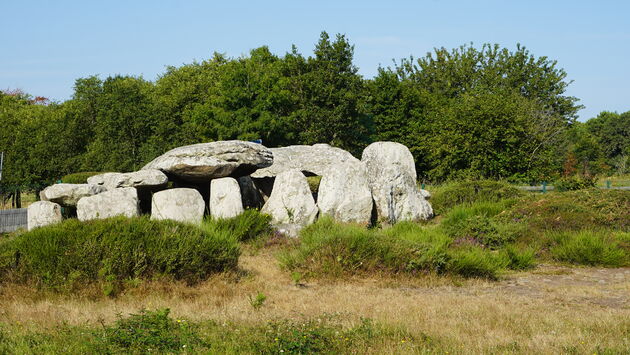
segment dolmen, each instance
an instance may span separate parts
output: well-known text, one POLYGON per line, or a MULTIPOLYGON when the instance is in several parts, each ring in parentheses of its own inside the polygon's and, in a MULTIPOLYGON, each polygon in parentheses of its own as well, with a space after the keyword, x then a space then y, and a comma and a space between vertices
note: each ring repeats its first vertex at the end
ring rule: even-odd
POLYGON ((391 224, 401 221, 419 221, 433 217, 428 192, 417 187, 415 164, 409 149, 402 144, 391 142, 375 142, 365 148, 360 160, 344 150, 325 144, 306 145, 271 148, 252 142, 233 140, 197 144, 175 148, 156 158, 138 171, 126 173, 105 173, 90 177, 86 184, 54 184, 40 193, 41 201, 29 206, 29 229, 61 221, 61 207, 74 211, 81 221, 121 216, 132 217, 147 213, 155 220, 168 219, 199 225, 205 216, 219 219, 236 217, 248 208, 255 208, 271 216, 272 222, 279 231, 295 236, 300 229, 312 223, 321 216, 328 216, 338 221, 366 226, 374 223, 391 224), (321 176, 317 190, 313 192, 308 177, 321 176))

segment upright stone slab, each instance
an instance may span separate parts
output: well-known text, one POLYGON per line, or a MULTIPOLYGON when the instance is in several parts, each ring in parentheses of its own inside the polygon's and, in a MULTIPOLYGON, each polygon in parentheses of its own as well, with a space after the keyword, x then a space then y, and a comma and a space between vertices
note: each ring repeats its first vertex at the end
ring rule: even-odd
POLYGON ((49 186, 39 193, 41 200, 54 202, 66 207, 75 207, 80 199, 84 197, 91 196, 101 193, 107 190, 104 186, 89 184, 72 184, 62 183, 49 186))
POLYGON ((273 155, 269 149, 260 144, 235 140, 196 144, 175 148, 158 157, 146 165, 142 170, 151 169, 159 169, 174 179, 184 181, 196 183, 205 183, 211 179, 230 176, 235 177, 248 175, 257 170, 272 165, 273 161, 273 155))
POLYGON ((177 221, 198 224, 202 222, 205 209, 205 204, 202 196, 197 190, 189 188, 176 188, 165 190, 158 192, 153 195, 151 213, 151 219, 158 220, 170 219, 177 221))
POLYGON ((53 224, 58 223, 62 221, 61 207, 59 204, 47 201, 37 201, 28 206, 27 213, 27 226, 28 230, 53 224))
POLYGON ((363 163, 354 163, 340 164, 328 174, 323 176, 319 186, 317 203, 321 214, 329 215, 339 222, 356 223, 367 226, 370 222, 373 205, 372 195, 369 187, 366 169, 363 163))
POLYGON ((318 214, 318 210, 307 182, 306 178, 301 171, 294 169, 290 169, 280 174, 276 177, 273 190, 269 198, 261 210, 261 212, 271 215, 273 224, 280 225, 287 224, 302 227, 314 222, 318 214))
POLYGON ((395 223, 399 221, 409 220, 414 221, 425 220, 433 216, 433 212, 431 206, 421 193, 416 183, 416 172, 413 157, 408 148, 401 144, 393 142, 375 142, 364 149, 361 160, 366 164, 369 184, 376 208, 377 219, 385 223, 395 223))
POLYGON ((215 218, 231 218, 240 214, 244 211, 239 184, 236 179, 228 177, 215 179, 211 180, 210 195, 210 200, 209 207, 211 216, 215 218))
POLYGON ((117 216, 134 217, 139 215, 139 202, 136 188, 121 188, 109 190, 93 196, 84 197, 79 200, 77 206, 77 217, 80 221, 84 221, 96 219, 103 219, 117 216))

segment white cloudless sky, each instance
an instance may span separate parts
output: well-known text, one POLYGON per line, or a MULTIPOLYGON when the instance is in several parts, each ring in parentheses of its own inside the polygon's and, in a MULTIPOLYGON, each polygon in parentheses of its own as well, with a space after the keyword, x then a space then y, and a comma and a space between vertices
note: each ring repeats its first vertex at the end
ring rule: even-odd
POLYGON ((630 110, 630 1, 531 0, 527 1, 488 0, 466 1, 438 0, 428 1, 303 1, 299 0, 283 1, 166 1, 152 0, 68 1, 22 1, 0 0, 0 89, 19 88, 31 94, 62 101, 71 97, 76 78, 97 74, 102 78, 116 74, 142 75, 146 79, 153 80, 161 74, 167 65, 180 65, 209 58, 215 50, 231 56, 246 55, 250 49, 265 45, 281 56, 295 44, 303 55, 310 55, 321 31, 346 34, 355 47, 355 62, 364 78, 373 77, 379 65, 390 66, 393 60, 410 56, 421 57, 436 47, 452 48, 472 42, 476 47, 487 42, 514 49, 519 42, 537 56, 545 56, 558 61, 559 66, 567 71, 569 80, 573 80, 567 94, 578 97, 586 108, 580 112, 580 119, 585 120, 604 110, 621 112, 630 110))

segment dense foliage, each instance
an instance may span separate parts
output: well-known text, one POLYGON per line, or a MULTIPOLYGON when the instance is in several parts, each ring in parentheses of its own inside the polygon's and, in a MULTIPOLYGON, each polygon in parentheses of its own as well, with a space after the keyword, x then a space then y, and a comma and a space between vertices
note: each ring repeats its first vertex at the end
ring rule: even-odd
POLYGON ((75 219, 69 219, 59 224, 44 227, 10 237, 0 241, 0 277, 5 281, 32 283, 62 291, 72 290, 87 283, 101 283, 106 294, 114 293, 121 287, 123 282, 138 279, 148 280, 160 277, 167 277, 192 283, 206 279, 210 274, 235 268, 240 254, 238 242, 230 230, 217 228, 210 232, 194 226, 171 221, 153 221, 146 217, 130 219, 118 217, 109 219, 81 222, 75 219))
POLYGON ((343 34, 331 39, 324 31, 310 56, 304 56, 294 47, 282 56, 271 53, 267 47, 254 48, 247 56, 232 58, 216 53, 208 60, 169 68, 153 82, 136 76, 118 75, 102 78, 92 76, 76 80, 72 98, 64 102, 52 102, 17 91, 0 92, 0 150, 6 153, 2 184, 46 184, 78 171, 132 171, 168 149, 185 144, 228 139, 261 140, 269 147, 297 144, 329 143, 348 150, 358 156, 363 148, 372 141, 393 140, 407 145, 414 155, 421 178, 437 181, 459 178, 507 178, 520 181, 538 181, 563 175, 624 172, 628 170, 630 113, 621 114, 606 112, 586 123, 576 123, 577 99, 566 95, 567 74, 547 57, 536 57, 519 44, 514 51, 487 44, 479 48, 469 45, 453 49, 438 48, 422 57, 403 59, 390 68, 381 68, 373 79, 361 78, 353 61, 354 47, 343 34))

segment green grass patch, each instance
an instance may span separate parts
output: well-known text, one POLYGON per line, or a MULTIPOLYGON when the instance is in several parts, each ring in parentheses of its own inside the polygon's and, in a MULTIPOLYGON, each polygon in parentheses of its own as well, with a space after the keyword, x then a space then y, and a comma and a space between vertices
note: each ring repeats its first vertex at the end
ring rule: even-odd
POLYGON ((337 223, 328 218, 324 218, 302 230, 299 241, 294 245, 289 246, 278 256, 282 266, 292 272, 314 277, 340 277, 349 275, 372 274, 376 273, 403 274, 448 273, 465 277, 478 277, 496 279, 506 268, 523 269, 533 265, 533 254, 521 252, 514 249, 511 253, 494 251, 480 246, 461 243, 444 233, 439 226, 423 226, 409 222, 400 223, 386 229, 366 229, 354 225, 337 223))
POLYGON ((237 240, 243 242, 253 240, 267 235, 272 231, 271 224, 271 216, 260 213, 257 209, 247 209, 241 214, 235 217, 227 219, 218 219, 206 218, 200 227, 209 234, 226 232, 230 234, 237 240))
POLYGON ((96 175, 103 174, 103 172, 76 172, 78 173, 74 173, 66 175, 61 178, 61 181, 64 183, 79 184, 83 184, 87 183, 87 179, 91 177, 96 175))
POLYGON ((146 217, 129 219, 121 217, 80 223, 77 219, 70 219, 58 224, 15 235, 0 242, 0 279, 22 282, 29 282, 59 290, 71 290, 92 282, 102 282, 105 294, 115 293, 125 280, 167 277, 193 284, 205 279, 213 273, 232 269, 236 267, 240 251, 236 238, 228 230, 205 231, 195 226, 171 221, 154 221, 146 217))
POLYGON ((310 189, 312 193, 318 193, 319 186, 322 178, 322 176, 307 176, 306 179, 310 189))
POLYGON ((431 189, 432 196, 430 200, 436 215, 443 215, 456 205, 471 204, 477 202, 498 202, 504 200, 516 198, 524 194, 519 189, 504 182, 489 180, 477 180, 473 181, 462 181, 446 183, 435 187, 431 189))
POLYGON ((318 318, 299 321, 277 320, 255 324, 220 323, 212 321, 193 322, 183 319, 173 319, 167 309, 153 311, 145 311, 119 318, 113 325, 95 326, 73 326, 61 325, 51 329, 27 329, 0 325, 0 353, 14 354, 21 353, 124 354, 184 353, 189 354, 310 354, 314 353, 329 354, 361 353, 391 351, 402 353, 420 349, 430 351, 438 344, 425 334, 415 336, 399 328, 385 326, 368 319, 363 319, 355 325, 342 326, 336 316, 324 315, 318 318))
POLYGON ((552 233, 549 237, 554 244, 550 251, 553 258, 558 261, 584 265, 595 266, 618 267, 630 265, 630 249, 621 245, 627 241, 623 235, 621 241, 613 234, 600 231, 583 230, 578 232, 570 232, 552 233))

